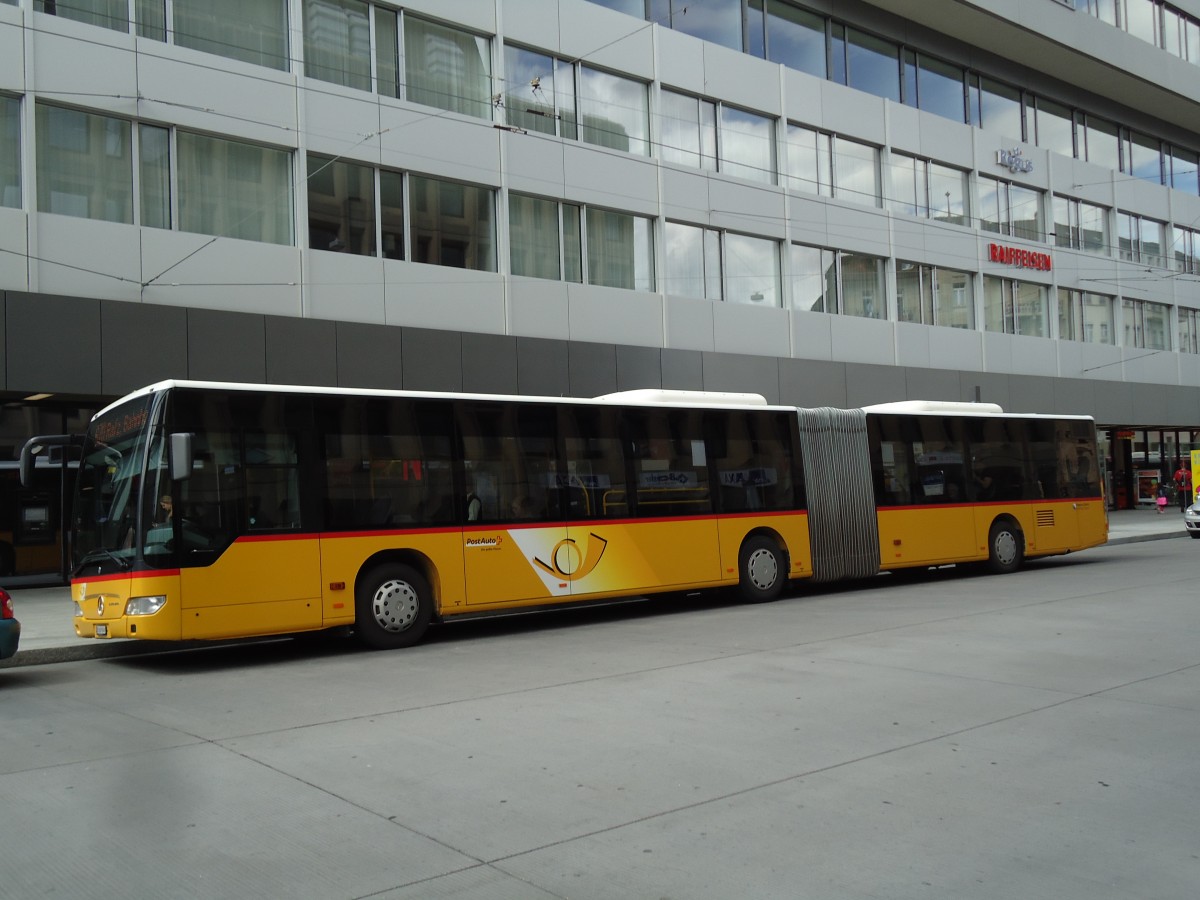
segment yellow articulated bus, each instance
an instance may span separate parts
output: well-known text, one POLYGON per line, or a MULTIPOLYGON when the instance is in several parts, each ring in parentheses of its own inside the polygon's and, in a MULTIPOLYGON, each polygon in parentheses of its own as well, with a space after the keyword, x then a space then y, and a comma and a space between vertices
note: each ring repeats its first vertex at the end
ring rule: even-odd
POLYGON ((636 390, 587 400, 166 381, 138 390, 95 415, 86 434, 32 437, 21 454, 24 474, 45 445, 82 444, 71 525, 72 577, 77 635, 165 640, 222 639, 351 627, 363 642, 378 649, 412 645, 434 622, 651 594, 734 587, 750 602, 775 599, 789 581, 859 578, 890 570, 985 560, 997 571, 1015 570, 1025 557, 1063 553, 1103 543, 1108 535, 1091 419, 1009 415, 983 404, 896 404, 851 410, 774 407, 758 395, 636 390))

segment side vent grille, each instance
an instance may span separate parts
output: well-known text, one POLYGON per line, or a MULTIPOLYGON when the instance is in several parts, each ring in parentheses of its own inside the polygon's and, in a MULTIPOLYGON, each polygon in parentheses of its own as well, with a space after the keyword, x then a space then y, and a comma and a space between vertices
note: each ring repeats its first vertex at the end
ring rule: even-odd
POLYGON ((1053 509, 1036 510, 1036 523, 1037 527, 1053 527, 1055 524, 1055 513, 1053 509))

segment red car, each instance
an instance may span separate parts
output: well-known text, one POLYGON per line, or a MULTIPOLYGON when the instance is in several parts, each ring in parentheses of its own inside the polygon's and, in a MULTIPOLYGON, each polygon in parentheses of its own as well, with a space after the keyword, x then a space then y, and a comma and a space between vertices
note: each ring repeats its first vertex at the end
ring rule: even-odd
POLYGON ((15 617, 12 599, 6 590, 0 589, 0 659, 8 658, 16 654, 18 646, 21 628, 20 623, 15 617))

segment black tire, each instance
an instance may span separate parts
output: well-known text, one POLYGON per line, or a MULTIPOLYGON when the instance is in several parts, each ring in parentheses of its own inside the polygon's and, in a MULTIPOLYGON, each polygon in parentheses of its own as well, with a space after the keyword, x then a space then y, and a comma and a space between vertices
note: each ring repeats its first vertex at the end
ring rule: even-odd
POLYGON ((1200 531, 1190 530, 1188 532, 1189 536, 1193 539, 1200 539, 1200 531))
POLYGON ((358 580, 356 587, 355 633, 361 642, 372 649, 393 649, 411 646, 420 641, 432 620, 433 608, 432 593, 424 577, 411 566, 400 564, 384 564, 364 573, 358 580))
POLYGON ((1002 574, 1013 572, 1020 568, 1024 557, 1024 543, 1023 534, 1014 521, 1002 519, 995 522, 990 529, 988 543, 989 556, 988 565, 992 572, 1002 574))
POLYGON ((773 539, 760 535, 749 537, 742 545, 739 556, 739 589, 742 599, 749 602, 768 602, 778 598, 787 579, 788 569, 784 553, 773 539))
POLYGON ((0 543, 0 576, 8 576, 15 575, 15 555, 12 546, 6 543, 0 543))

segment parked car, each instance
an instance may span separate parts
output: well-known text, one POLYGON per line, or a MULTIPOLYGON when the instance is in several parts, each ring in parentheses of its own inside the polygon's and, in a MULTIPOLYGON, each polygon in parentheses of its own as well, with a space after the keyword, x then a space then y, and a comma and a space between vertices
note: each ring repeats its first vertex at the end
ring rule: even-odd
POLYGON ((1184 511, 1184 523, 1187 531, 1191 538, 1196 539, 1200 539, 1200 498, 1184 511))
POLYGON ((4 590, 0 588, 0 659, 8 658, 16 654, 18 646, 21 628, 20 623, 15 617, 13 603, 10 595, 4 590))

